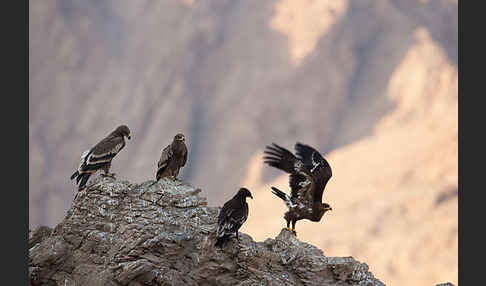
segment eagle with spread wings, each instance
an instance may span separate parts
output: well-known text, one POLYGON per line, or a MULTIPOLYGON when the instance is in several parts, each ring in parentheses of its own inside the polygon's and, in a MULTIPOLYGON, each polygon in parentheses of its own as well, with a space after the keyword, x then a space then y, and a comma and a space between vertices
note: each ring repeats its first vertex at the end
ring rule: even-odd
POLYGON ((78 169, 70 176, 71 180, 76 179, 76 183, 79 184, 78 190, 81 190, 86 184, 90 176, 100 170, 104 170, 105 174, 103 175, 114 177, 115 173, 108 173, 113 159, 125 146, 125 142, 124 137, 131 138, 130 129, 125 125, 121 125, 112 132, 93 147, 82 154, 78 169))
POLYGON ((295 225, 298 220, 307 219, 316 222, 320 221, 325 212, 332 210, 329 204, 322 202, 322 196, 326 185, 332 175, 332 171, 329 164, 318 151, 311 147, 300 143, 295 143, 296 156, 288 150, 272 142, 272 146, 266 146, 264 153, 264 162, 269 165, 289 173, 289 183, 291 190, 291 196, 272 186, 272 193, 281 198, 289 209, 284 216, 287 223, 287 229, 296 234, 295 225))

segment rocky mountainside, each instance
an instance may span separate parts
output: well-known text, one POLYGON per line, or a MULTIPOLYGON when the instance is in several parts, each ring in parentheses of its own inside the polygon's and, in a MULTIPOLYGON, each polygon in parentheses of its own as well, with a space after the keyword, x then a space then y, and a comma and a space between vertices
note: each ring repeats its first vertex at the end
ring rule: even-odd
POLYGON ((41 226, 31 233, 29 239, 29 279, 31 285, 131 285, 316 285, 385 285, 368 272, 368 266, 349 257, 326 257, 322 250, 301 241, 284 228, 275 238, 269 238, 262 242, 256 242, 248 235, 240 233, 240 242, 233 238, 223 250, 214 247, 218 208, 208 207, 206 199, 200 196, 201 190, 183 182, 164 179, 154 185, 149 181, 139 184, 99 176, 92 181, 85 190, 78 193, 64 220, 53 229, 41 226))

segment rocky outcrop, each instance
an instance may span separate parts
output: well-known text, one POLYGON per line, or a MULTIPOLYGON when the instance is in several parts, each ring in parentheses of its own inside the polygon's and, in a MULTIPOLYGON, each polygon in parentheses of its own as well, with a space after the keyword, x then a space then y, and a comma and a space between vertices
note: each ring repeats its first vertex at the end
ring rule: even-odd
POLYGON ((214 247, 218 208, 207 206, 206 198, 199 196, 201 190, 183 182, 164 179, 152 185, 153 181, 135 184, 122 180, 99 176, 93 179, 86 189, 77 194, 64 220, 53 229, 40 227, 29 234, 29 280, 32 285, 258 285, 385 285, 368 272, 368 266, 349 257, 326 257, 320 249, 300 241, 284 228, 276 238, 269 238, 262 242, 256 242, 248 235, 241 233, 239 243, 235 238, 222 250, 214 247))

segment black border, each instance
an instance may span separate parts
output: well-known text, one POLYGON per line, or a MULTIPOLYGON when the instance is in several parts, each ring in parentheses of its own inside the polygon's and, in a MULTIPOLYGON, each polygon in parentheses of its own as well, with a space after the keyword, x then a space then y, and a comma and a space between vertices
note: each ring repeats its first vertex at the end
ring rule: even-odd
POLYGON ((464 3, 471 4, 478 4, 482 2, 458 0, 458 108, 458 190, 458 284, 463 285, 481 285, 482 275, 485 271, 483 265, 484 253, 483 249, 484 241, 483 231, 484 205, 486 201, 479 197, 483 195, 485 191, 479 181, 484 176, 484 169, 480 163, 478 167, 472 166, 466 167, 467 161, 470 166, 472 161, 482 163, 480 157, 484 156, 481 151, 485 145, 483 140, 476 139, 483 137, 485 121, 483 117, 485 105, 481 104, 480 100, 484 92, 484 62, 481 58, 481 54, 484 54, 484 27, 483 20, 485 11, 478 6, 469 5, 465 6, 464 3), (481 135, 471 140, 465 140, 466 131, 470 135, 474 133, 481 135), (465 58, 468 58, 469 74, 464 68, 465 58), (469 41, 469 45, 465 41, 465 35, 469 41), (477 67, 471 68, 475 63, 477 67), (476 147, 470 144, 475 143, 476 147))
POLYGON ((458 283, 464 285, 465 279, 463 269, 461 266, 464 259, 463 242, 464 224, 462 220, 464 220, 464 196, 463 198, 464 191, 462 178, 463 178, 462 174, 464 169, 462 168, 463 156, 463 136, 461 136, 463 129, 462 127, 463 121, 461 117, 464 113, 464 104, 461 95, 464 94, 463 75, 464 77, 463 68, 463 56, 462 52, 463 38, 463 31, 464 27, 463 23, 464 17, 464 9, 462 1, 458 1, 458 62, 457 66, 458 70, 458 283))
POLYGON ((1 210, 3 229, 2 233, 3 259, 3 284, 10 285, 28 285, 28 179, 28 156, 29 152, 28 145, 29 132, 28 125, 28 41, 28 1, 10 1, 4 3, 2 22, 2 66, 3 71, 2 82, 2 98, 3 102, 2 123, 2 160, 3 164, 2 183, 2 205, 1 210))

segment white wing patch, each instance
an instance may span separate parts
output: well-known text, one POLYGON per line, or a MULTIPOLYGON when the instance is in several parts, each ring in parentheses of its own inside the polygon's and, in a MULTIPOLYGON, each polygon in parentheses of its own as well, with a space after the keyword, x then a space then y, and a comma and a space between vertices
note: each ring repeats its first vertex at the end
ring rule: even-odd
POLYGON ((224 236, 226 232, 226 231, 230 231, 233 226, 234 225, 230 222, 227 222, 222 225, 219 226, 217 232, 217 236, 220 237, 224 236))
POLYGON ((312 167, 311 172, 315 172, 314 171, 320 164, 320 162, 316 162, 314 159, 314 154, 315 156, 316 152, 313 152, 311 158, 313 166, 313 169, 312 167))
POLYGON ((320 164, 321 163, 316 163, 318 164, 315 164, 313 168, 312 167, 311 172, 315 172, 314 171, 320 164))
POLYGON ((296 173, 300 173, 301 168, 302 170, 303 164, 303 163, 298 160, 296 160, 294 166, 294 170, 296 173))
POLYGON ((308 186, 311 182, 307 179, 306 180, 299 183, 299 186, 303 188, 308 186))
POLYGON ((286 200, 285 202, 288 208, 292 208, 296 206, 297 205, 293 203, 289 195, 287 194, 285 194, 286 200))
POLYGON ((86 157, 89 153, 92 150, 90 149, 85 151, 82 154, 78 168, 78 171, 82 170, 81 169, 82 164, 86 161, 86 157))
MULTIPOLYGON (((217 235, 218 237, 222 237, 225 233, 225 230, 230 230, 233 226, 233 225, 229 220, 223 223, 218 226, 217 235)), ((231 214, 232 214, 233 210, 231 210, 233 209, 229 210, 224 219, 228 219, 231 214)))

